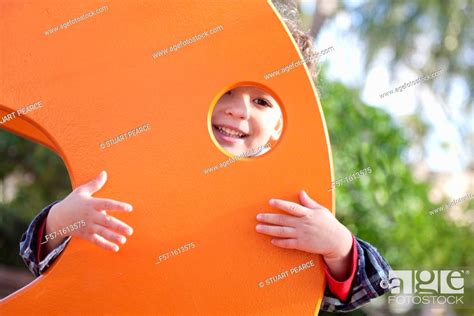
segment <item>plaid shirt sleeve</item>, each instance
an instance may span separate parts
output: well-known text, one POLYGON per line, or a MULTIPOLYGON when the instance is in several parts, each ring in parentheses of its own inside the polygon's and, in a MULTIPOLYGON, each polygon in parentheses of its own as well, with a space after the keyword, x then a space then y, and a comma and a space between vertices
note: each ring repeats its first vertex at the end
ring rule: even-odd
POLYGON ((30 224, 26 232, 22 236, 20 243, 20 255, 30 271, 37 277, 44 273, 56 259, 64 249, 68 243, 71 237, 66 238, 59 246, 52 251, 42 260, 38 258, 39 246, 38 240, 42 240, 42 236, 38 236, 40 229, 52 206, 60 201, 56 201, 43 209, 33 220, 30 224))
POLYGON ((389 271, 392 269, 385 260, 379 253, 375 247, 360 239, 356 238, 357 251, 358 251, 357 273, 352 285, 352 289, 346 302, 341 301, 333 294, 329 290, 328 286, 326 286, 325 293, 321 306, 321 311, 334 312, 348 312, 358 308, 364 304, 368 303, 372 299, 382 295, 390 289, 383 289, 380 285, 382 280, 387 280, 389 271))

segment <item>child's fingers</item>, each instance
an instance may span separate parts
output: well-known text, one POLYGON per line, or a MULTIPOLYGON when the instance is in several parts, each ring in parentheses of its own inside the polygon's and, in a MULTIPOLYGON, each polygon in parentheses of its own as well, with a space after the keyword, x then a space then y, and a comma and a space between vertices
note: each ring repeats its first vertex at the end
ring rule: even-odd
POLYGON ((257 215, 256 219, 262 222, 281 226, 285 226, 296 227, 296 221, 294 217, 288 215, 276 214, 266 213, 262 213, 257 215))
POLYGON ((292 215, 300 217, 306 216, 308 214, 308 210, 307 210, 302 206, 297 203, 292 202, 278 199, 271 199, 269 203, 270 205, 286 212, 292 215))
POLYGON ((272 239, 271 241, 273 245, 283 248, 290 249, 297 249, 297 245, 298 245, 297 239, 272 239))
POLYGON ((100 190, 103 187, 107 180, 107 175, 106 171, 102 171, 97 177, 90 181, 84 184, 77 188, 79 191, 90 194, 91 195, 96 192, 100 190))
POLYGON ((321 208, 322 206, 319 204, 314 200, 303 190, 302 190, 299 195, 299 198, 302 205, 308 208, 313 209, 321 208))
POLYGON ((108 215, 104 212, 104 213, 101 212, 96 215, 94 219, 95 223, 96 223, 122 234, 131 236, 133 232, 133 228, 128 225, 112 216, 108 215))
POLYGON ((102 237, 96 234, 91 234, 88 240, 94 244, 106 250, 112 251, 115 252, 119 251, 119 246, 115 244, 108 241, 102 237))
POLYGON ((286 238, 296 237, 296 229, 292 227, 265 225, 259 224, 256 226, 256 230, 260 233, 261 233, 272 236, 286 238))
POLYGON ((101 198, 93 198, 91 201, 93 207, 97 210, 117 211, 128 212, 132 211, 133 209, 132 205, 128 204, 128 203, 116 201, 111 199, 101 198))
POLYGON ((126 240, 126 237, 106 228, 100 225, 94 224, 92 228, 92 230, 94 233, 115 244, 125 244, 126 240))

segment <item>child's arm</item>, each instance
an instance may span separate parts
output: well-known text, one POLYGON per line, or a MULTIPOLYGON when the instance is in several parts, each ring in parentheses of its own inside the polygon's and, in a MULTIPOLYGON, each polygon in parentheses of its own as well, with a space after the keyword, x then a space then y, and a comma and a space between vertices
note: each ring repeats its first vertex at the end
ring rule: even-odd
POLYGON ((372 299, 380 296, 389 291, 388 287, 385 289, 381 286, 381 282, 389 279, 389 272, 391 268, 385 260, 379 253, 376 248, 359 238, 356 238, 357 264, 356 272, 348 298, 343 300, 326 288, 325 295, 321 306, 321 310, 332 312, 348 312, 358 308, 367 303, 372 299))
POLYGON ((109 199, 95 198, 91 196, 103 187, 107 179, 107 175, 104 171, 95 179, 77 188, 63 200, 55 202, 44 209, 32 222, 23 236, 20 245, 20 254, 31 272, 36 276, 44 273, 64 249, 73 235, 89 241, 107 250, 118 251, 119 245, 126 242, 126 235, 130 236, 133 232, 133 228, 106 213, 110 210, 128 212, 132 211, 132 206, 126 203, 116 201, 109 199))
POLYGON ((55 260, 62 251, 69 241, 69 238, 63 241, 59 247, 57 247, 54 253, 50 253, 46 258, 42 259, 41 248, 41 243, 44 238, 44 226, 46 218, 52 206, 60 201, 56 201, 45 207, 31 222, 27 230, 22 236, 20 243, 20 255, 30 271, 37 277, 45 271, 55 260))
POLYGON ((279 238, 272 239, 272 244, 279 247, 299 250, 322 255, 326 266, 325 270, 328 277, 328 284, 321 309, 329 311, 348 311, 354 309, 385 292, 379 285, 382 278, 388 275, 389 266, 372 246, 359 240, 354 240, 349 230, 343 225, 325 208, 310 198, 303 190, 299 198, 302 204, 276 199, 269 200, 271 205, 290 214, 258 214, 256 219, 268 225, 259 224, 256 228, 258 232, 279 238), (339 288, 337 295, 331 292, 331 288, 339 288))

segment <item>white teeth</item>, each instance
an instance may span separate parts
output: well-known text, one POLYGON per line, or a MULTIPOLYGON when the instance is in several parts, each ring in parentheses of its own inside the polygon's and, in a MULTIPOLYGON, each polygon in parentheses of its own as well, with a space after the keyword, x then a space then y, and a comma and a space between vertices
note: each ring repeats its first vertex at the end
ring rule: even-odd
POLYGON ((222 132, 228 136, 234 137, 238 137, 240 138, 244 136, 245 136, 245 134, 231 129, 225 127, 217 126, 217 129, 222 132))

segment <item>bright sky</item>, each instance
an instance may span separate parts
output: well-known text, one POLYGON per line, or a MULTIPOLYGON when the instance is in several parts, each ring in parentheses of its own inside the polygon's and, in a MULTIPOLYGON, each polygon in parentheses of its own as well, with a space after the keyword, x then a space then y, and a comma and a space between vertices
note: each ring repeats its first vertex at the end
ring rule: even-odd
MULTIPOLYGON (((430 131, 425 147, 427 154, 425 158, 425 163, 430 170, 436 172, 459 172, 465 170, 467 164, 472 157, 472 148, 468 147, 468 142, 462 139, 458 131, 458 126, 473 132, 474 122, 473 112, 468 118, 460 112, 461 105, 467 97, 468 87, 464 81, 458 79, 448 101, 444 104, 422 83, 409 87, 400 92, 381 98, 381 94, 421 77, 407 68, 397 68, 394 81, 390 83, 390 70, 386 67, 389 52, 383 52, 376 61, 374 66, 364 75, 363 48, 363 43, 356 34, 350 32, 351 18, 348 13, 341 13, 326 23, 319 35, 316 43, 317 51, 332 46, 336 49, 323 57, 322 62, 328 63, 328 75, 330 79, 341 81, 349 86, 361 88, 361 96, 363 101, 372 106, 381 108, 388 112, 398 121, 404 116, 415 113, 416 107, 415 100, 418 98, 423 106, 421 112, 422 120, 430 125, 430 131), (449 121, 443 111, 443 106, 451 112, 452 121, 449 121)), ((307 14, 313 14, 315 7, 315 0, 302 0, 302 10, 307 14)), ((345 0, 346 4, 351 6, 359 3, 363 0, 345 0)), ((430 80, 447 80, 442 70, 437 77, 430 80)), ((425 55, 420 51, 414 57, 422 62, 425 55)), ((415 154, 411 152, 407 159, 414 158, 415 154)), ((420 47, 427 47, 420 43, 420 47)))

